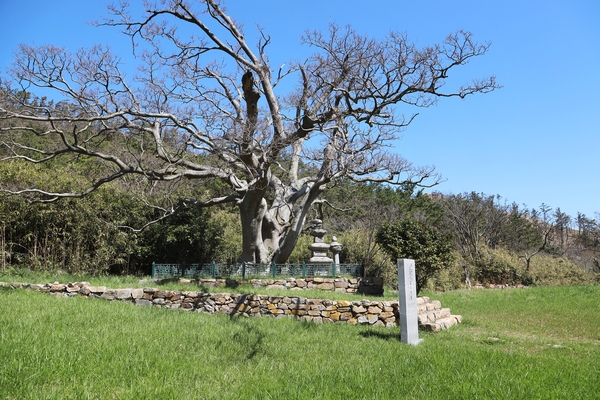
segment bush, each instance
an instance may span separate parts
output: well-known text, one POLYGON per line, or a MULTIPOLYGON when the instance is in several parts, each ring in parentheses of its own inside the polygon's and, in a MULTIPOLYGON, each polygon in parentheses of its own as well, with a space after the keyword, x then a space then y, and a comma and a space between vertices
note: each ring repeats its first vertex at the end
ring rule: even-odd
POLYGON ((375 277, 382 277, 384 281, 384 285, 397 288, 397 273, 396 264, 389 259, 389 257, 375 241, 374 235, 370 231, 354 229, 346 232, 337 239, 343 245, 340 257, 340 262, 350 264, 363 264, 365 276, 375 277))
POLYGON ((313 237, 307 233, 306 233, 299 236, 298 240, 294 249, 290 255, 287 262, 291 264, 300 264, 304 262, 308 262, 312 255, 309 246, 313 241, 313 237))
POLYGON ((435 228, 419 221, 411 219, 406 219, 392 223, 388 223, 384 225, 377 231, 376 236, 377 243, 391 256, 392 263, 401 258, 411 259, 415 260, 417 292, 426 286, 429 279, 433 277, 435 273, 452 265, 454 260, 452 238, 441 233, 435 228))
POLYGON ((532 284, 540 286, 578 285, 583 284, 592 284, 598 282, 599 274, 584 270, 579 266, 571 261, 563 257, 542 256, 533 258, 528 276, 532 284))
POLYGON ((498 249, 494 250, 487 248, 483 248, 480 258, 476 260, 474 279, 483 284, 497 284, 514 285, 522 283, 524 269, 521 265, 520 261, 515 254, 503 249, 498 249))
MULTIPOLYGON (((597 282, 599 274, 587 271, 566 258, 542 254, 532 258, 530 269, 527 273, 525 261, 513 252, 502 248, 494 249, 483 247, 479 258, 466 267, 471 271, 471 281, 486 284, 496 284, 515 285, 519 284, 545 286, 584 284, 592 284, 597 282)), ((464 269, 450 269, 446 274, 436 275, 434 279, 435 286, 428 288, 438 290, 448 287, 454 288, 455 282, 452 278, 454 273, 464 277, 464 269)))
POLYGON ((440 292, 444 292, 461 288, 464 286, 464 270, 460 265, 458 261, 458 257, 455 255, 453 263, 446 268, 438 270, 428 281, 427 285, 424 289, 429 292, 439 291, 440 292))

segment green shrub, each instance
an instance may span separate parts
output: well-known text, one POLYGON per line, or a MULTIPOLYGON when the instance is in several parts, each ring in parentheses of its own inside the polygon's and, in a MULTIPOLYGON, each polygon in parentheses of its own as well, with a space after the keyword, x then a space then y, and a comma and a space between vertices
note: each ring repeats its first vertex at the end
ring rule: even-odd
POLYGON ((584 270, 579 266, 571 261, 563 257, 542 256, 533 258, 528 276, 532 284, 540 286, 579 285, 577 284, 591 284, 597 282, 599 274, 584 270))
POLYGON ((450 237, 441 233, 435 228, 417 220, 406 219, 392 223, 386 223, 377 231, 376 236, 377 243, 386 251, 394 262, 398 259, 405 258, 415 260, 417 293, 426 286, 429 279, 438 271, 449 267, 454 262, 453 242, 450 237))
POLYGON ((309 260, 312 255, 309 246, 313 241, 313 237, 308 234, 302 234, 299 238, 293 251, 288 259, 288 263, 293 264, 300 264, 309 260))
POLYGON ((365 276, 375 277, 382 277, 384 280, 384 285, 397 288, 397 272, 396 263, 391 261, 389 257, 376 242, 373 233, 367 230, 353 229, 342 234, 337 240, 343 245, 340 257, 341 263, 354 264, 363 264, 365 271, 365 276))
POLYGON ((464 269, 460 266, 457 255, 455 257, 455 261, 446 268, 441 269, 434 273, 428 282, 424 290, 431 292, 444 292, 457 289, 464 287, 465 280, 464 275, 464 269))
POLYGON ((497 249, 493 250, 488 248, 483 248, 481 255, 476 261, 474 279, 482 284, 503 284, 514 285, 522 283, 522 276, 523 270, 519 259, 515 254, 503 249, 497 249))
MULTIPOLYGON (((530 271, 526 271, 525 261, 516 254, 508 250, 500 248, 496 249, 491 249, 487 247, 482 247, 479 258, 467 264, 470 274, 470 278, 473 283, 518 285, 519 284, 543 286, 548 286, 582 284, 591 284, 597 282, 600 275, 586 270, 564 257, 556 257, 546 254, 540 254, 531 260, 530 271)), ((465 269, 456 265, 441 273, 436 273, 428 287, 429 290, 447 290, 462 287, 464 283, 465 269)))

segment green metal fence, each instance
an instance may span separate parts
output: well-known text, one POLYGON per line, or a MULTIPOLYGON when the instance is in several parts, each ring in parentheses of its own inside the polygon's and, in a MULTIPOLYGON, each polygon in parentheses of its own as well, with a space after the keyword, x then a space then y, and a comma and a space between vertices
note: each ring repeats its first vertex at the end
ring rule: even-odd
POLYGON ((255 264, 251 263, 231 264, 220 264, 216 263, 208 264, 162 264, 152 263, 152 278, 168 278, 173 277, 200 278, 204 277, 217 278, 222 277, 248 279, 255 278, 277 278, 294 277, 298 278, 317 277, 336 277, 343 276, 362 277, 364 270, 363 266, 359 264, 308 264, 304 263, 300 264, 255 264))

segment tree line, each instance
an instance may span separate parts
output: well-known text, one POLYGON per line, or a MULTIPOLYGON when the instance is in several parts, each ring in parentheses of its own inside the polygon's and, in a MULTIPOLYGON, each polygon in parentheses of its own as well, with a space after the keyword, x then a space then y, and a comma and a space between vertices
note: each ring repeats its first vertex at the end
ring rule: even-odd
POLYGON ((337 191, 339 201, 346 197, 346 209, 328 209, 326 220, 344 232, 340 237, 349 245, 342 254, 349 260, 365 263, 370 273, 383 275, 391 286, 395 285, 396 275, 395 260, 400 257, 417 259, 417 281, 419 288, 446 289, 472 286, 476 284, 514 285, 591 283, 597 281, 600 276, 599 254, 600 214, 591 219, 580 213, 574 219, 558 209, 552 209, 545 204, 532 208, 505 200, 500 196, 474 192, 458 194, 426 193, 421 189, 409 186, 398 188, 380 185, 367 185, 351 188, 352 184, 337 191))
MULTIPOLYGON (((367 275, 383 276, 389 286, 394 286, 397 278, 394 259, 401 257, 417 259, 418 287, 444 290, 477 284, 565 284, 594 282, 600 275, 600 221, 581 214, 574 218, 545 205, 532 209, 505 202, 501 197, 472 192, 460 194, 427 193, 413 186, 395 188, 381 184, 370 184, 345 181, 330 189, 327 202, 311 208, 309 217, 323 219, 328 239, 335 235, 342 244, 341 263, 364 263, 367 275)), ((140 195, 124 183, 106 186, 81 199, 67 199, 49 203, 29 202, 20 196, 3 196, 0 205, 0 241, 3 271, 12 268, 28 268, 34 270, 61 270, 75 274, 149 274, 151 263, 214 262, 238 263, 241 259, 241 221, 234 207, 186 208, 139 231, 130 228, 160 218, 162 211, 147 207, 140 195)), ((38 168, 25 163, 1 164, 3 179, 54 179, 66 172, 57 166, 38 168)), ((149 196, 163 196, 163 191, 178 191, 183 195, 202 191, 217 194, 221 189, 217 182, 211 186, 157 186, 149 196)), ((308 246, 312 240, 307 226, 288 262, 306 262, 310 257, 308 246)))

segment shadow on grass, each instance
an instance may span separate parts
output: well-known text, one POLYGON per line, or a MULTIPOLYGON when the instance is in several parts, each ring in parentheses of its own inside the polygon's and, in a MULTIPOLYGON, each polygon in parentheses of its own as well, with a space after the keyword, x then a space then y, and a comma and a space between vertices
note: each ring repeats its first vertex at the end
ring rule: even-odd
POLYGON ((199 292, 205 293, 209 293, 210 292, 210 288, 208 286, 204 285, 198 285, 197 287, 199 292))
POLYGON ((264 354, 265 350, 263 344, 265 333, 258 329, 255 325, 244 319, 236 318, 232 318, 232 321, 237 325, 239 325, 240 329, 232 335, 233 342, 239 345, 238 353, 244 360, 248 361, 254 359, 259 354, 264 354))
POLYGON ((246 361, 252 360, 259 354, 265 353, 263 343, 265 334, 247 319, 249 318, 245 312, 248 306, 247 302, 249 294, 238 295, 236 305, 229 315, 229 319, 234 325, 239 327, 240 329, 232 334, 232 340, 239 348, 236 353, 246 361))
POLYGON ((400 334, 398 331, 390 332, 385 332, 370 330, 360 331, 359 335, 365 338, 372 338, 384 340, 389 341, 396 341, 400 342, 401 340, 400 334))
POLYGON ((226 279, 225 282, 225 287, 228 288, 235 289, 239 287, 240 285, 239 281, 231 279, 226 279))

